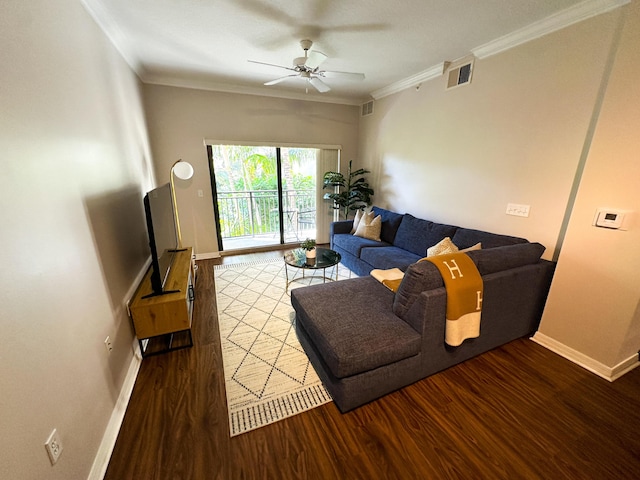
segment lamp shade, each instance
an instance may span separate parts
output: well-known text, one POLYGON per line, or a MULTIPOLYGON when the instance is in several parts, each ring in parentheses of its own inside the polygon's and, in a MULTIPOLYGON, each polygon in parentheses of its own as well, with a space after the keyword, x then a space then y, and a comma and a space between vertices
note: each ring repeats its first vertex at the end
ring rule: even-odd
POLYGON ((194 174, 194 170, 191 164, 187 162, 181 160, 176 162, 172 168, 173 174, 178 178, 182 180, 187 180, 191 178, 194 174))

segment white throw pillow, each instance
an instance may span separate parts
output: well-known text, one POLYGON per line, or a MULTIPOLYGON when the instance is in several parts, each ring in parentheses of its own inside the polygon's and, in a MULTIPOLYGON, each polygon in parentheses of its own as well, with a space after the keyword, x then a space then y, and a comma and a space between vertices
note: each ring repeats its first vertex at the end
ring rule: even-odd
POLYGON ((374 213, 370 212, 363 215, 355 232, 354 235, 372 240, 381 241, 380 237, 382 220, 380 215, 373 218, 374 213))
POLYGON ((435 245, 427 249, 427 257, 455 253, 459 251, 458 247, 451 241, 450 237, 446 237, 435 245))
POLYGON ((353 221, 353 226, 350 233, 353 234, 356 232, 358 226, 363 215, 363 211, 361 210, 357 210, 353 221))

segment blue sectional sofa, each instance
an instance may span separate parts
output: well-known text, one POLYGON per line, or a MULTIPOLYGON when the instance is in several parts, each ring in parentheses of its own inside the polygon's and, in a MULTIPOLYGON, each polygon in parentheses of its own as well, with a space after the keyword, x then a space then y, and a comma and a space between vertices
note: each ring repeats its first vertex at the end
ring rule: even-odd
POLYGON ((518 338, 532 334, 537 330, 555 267, 554 263, 540 258, 545 249, 540 243, 531 243, 524 239, 436 223, 374 207, 374 211, 383 218, 380 242, 350 235, 352 220, 332 224, 331 247, 342 255, 342 262, 361 277, 337 282, 298 288, 291 291, 292 304, 296 312, 296 331, 301 344, 339 409, 346 412, 442 370, 518 338), (468 252, 483 279, 484 290, 480 337, 466 340, 458 348, 445 344, 446 292, 442 277, 433 263, 416 261, 426 255, 426 250, 447 236, 461 249, 482 243, 482 249, 468 252), (406 272, 397 291, 393 292, 369 275, 372 268, 388 269, 397 267, 406 272))
POLYGON ((374 206, 372 210, 376 216, 380 214, 382 221, 380 242, 352 235, 351 231, 353 219, 331 223, 330 236, 331 248, 341 254, 343 264, 359 276, 368 275, 372 269, 380 269, 399 268, 404 271, 407 267, 427 255, 427 249, 436 244, 446 237, 450 237, 453 243, 460 249, 466 249, 478 243, 485 249, 521 243, 528 243, 526 239, 437 223, 417 218, 409 214, 400 214, 374 206))

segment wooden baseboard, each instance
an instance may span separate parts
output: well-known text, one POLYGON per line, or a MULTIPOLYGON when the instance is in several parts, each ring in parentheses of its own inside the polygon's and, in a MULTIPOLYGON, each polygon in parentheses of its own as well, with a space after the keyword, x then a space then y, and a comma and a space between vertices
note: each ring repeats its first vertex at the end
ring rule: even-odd
POLYGON ((209 253, 196 254, 195 256, 196 260, 204 260, 209 259, 220 258, 221 256, 220 252, 211 252, 209 253))
POLYGON ((638 354, 635 354, 623 361, 613 367, 609 367, 561 343, 556 340, 541 333, 537 332, 531 339, 531 340, 578 365, 595 374, 611 382, 612 382, 640 365, 638 354))

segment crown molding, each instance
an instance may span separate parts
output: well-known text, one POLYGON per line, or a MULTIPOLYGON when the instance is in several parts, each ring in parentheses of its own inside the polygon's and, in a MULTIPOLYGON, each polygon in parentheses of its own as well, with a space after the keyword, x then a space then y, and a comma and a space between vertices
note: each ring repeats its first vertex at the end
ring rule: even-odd
POLYGON ((443 62, 417 74, 377 90, 371 92, 371 96, 376 100, 401 91, 418 85, 423 82, 433 79, 442 75, 445 69, 445 62, 443 62))
MULTIPOLYGON (((150 78, 134 52, 127 49, 123 33, 98 0, 81 0, 82 5, 111 41, 127 63, 144 83, 183 87, 253 95, 270 96, 301 100, 350 105, 359 105, 367 100, 360 98, 330 97, 319 98, 315 96, 283 92, 252 87, 223 85, 205 82, 192 83, 172 78, 150 78)), ((605 13, 628 4, 632 0, 586 0, 582 2, 511 33, 472 49, 471 53, 478 59, 483 59, 536 39, 592 17, 605 13)), ((370 96, 376 100, 418 85, 442 75, 446 69, 446 62, 442 62, 417 74, 371 92, 370 96)))
POLYGON ((144 84, 167 86, 240 94, 260 96, 354 106, 360 106, 366 99, 314 93, 309 94, 293 91, 285 91, 281 89, 240 85, 233 85, 204 80, 177 78, 165 75, 157 75, 149 73, 144 67, 135 53, 127 48, 126 36, 99 0, 80 0, 86 11, 111 42, 132 70, 144 84))
MULTIPOLYGON (((471 50, 472 54, 480 60, 502 52, 587 19, 610 11, 630 3, 631 0, 586 0, 582 2, 520 29, 471 50)), ((418 74, 371 92, 371 96, 376 100, 401 91, 437 77, 444 73, 446 67, 445 62, 434 66, 418 74)))
POLYGON ((579 22, 610 11, 629 3, 631 0, 587 0, 532 24, 473 49, 471 51, 477 58, 482 59, 494 55, 562 29, 579 22))
POLYGON ((291 91, 280 89, 264 87, 257 87, 242 85, 234 85, 214 82, 206 80, 178 78, 167 76, 144 75, 140 78, 144 84, 183 88, 217 92, 234 94, 251 95, 303 101, 335 104, 351 106, 360 106, 365 100, 358 98, 343 97, 317 93, 313 92, 308 94, 303 92, 291 91))
POLYGON ((142 69, 141 64, 137 56, 131 50, 126 47, 125 35, 109 13, 99 1, 93 0, 81 0, 81 3, 89 15, 111 42, 118 51, 129 66, 140 78, 142 69))

